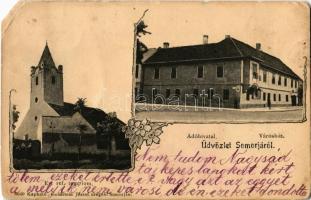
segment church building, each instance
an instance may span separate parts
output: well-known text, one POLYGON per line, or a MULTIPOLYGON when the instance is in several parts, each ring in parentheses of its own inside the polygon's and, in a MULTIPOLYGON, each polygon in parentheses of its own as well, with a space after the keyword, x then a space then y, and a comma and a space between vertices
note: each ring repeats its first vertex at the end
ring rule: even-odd
MULTIPOLYGON (((14 140, 23 141, 35 140, 41 143, 40 153, 59 152, 73 153, 78 152, 78 148, 81 148, 81 152, 90 153, 100 153, 110 145, 113 152, 124 150, 128 152, 129 148, 128 141, 121 132, 121 127, 119 132, 112 132, 108 142, 106 137, 102 136, 98 131, 99 125, 105 125, 109 115, 100 109, 85 106, 77 110, 75 104, 64 102, 63 79, 63 65, 56 66, 53 60, 51 53, 47 44, 46 44, 38 65, 31 67, 30 82, 30 107, 22 122, 14 136, 14 140)), ((117 118, 112 118, 119 128, 125 124, 117 118)))

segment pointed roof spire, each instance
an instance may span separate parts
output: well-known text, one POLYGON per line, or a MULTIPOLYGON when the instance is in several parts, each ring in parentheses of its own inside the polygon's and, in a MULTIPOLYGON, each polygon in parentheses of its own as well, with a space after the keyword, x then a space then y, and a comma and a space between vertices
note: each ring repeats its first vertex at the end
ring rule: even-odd
POLYGON ((47 41, 46 40, 46 44, 44 49, 42 55, 38 64, 38 66, 49 67, 55 67, 55 63, 54 62, 51 54, 49 49, 47 41))

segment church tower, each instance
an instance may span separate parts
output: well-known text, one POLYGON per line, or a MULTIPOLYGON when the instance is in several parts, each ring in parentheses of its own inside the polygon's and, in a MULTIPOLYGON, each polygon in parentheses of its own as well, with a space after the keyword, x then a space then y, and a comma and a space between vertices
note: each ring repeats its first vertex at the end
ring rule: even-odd
POLYGON ((46 103, 58 105, 63 106, 64 102, 63 101, 63 68, 60 64, 57 69, 56 67, 47 43, 46 44, 39 62, 37 66, 31 66, 31 85, 30 104, 30 108, 36 106, 41 101, 45 101, 46 103))

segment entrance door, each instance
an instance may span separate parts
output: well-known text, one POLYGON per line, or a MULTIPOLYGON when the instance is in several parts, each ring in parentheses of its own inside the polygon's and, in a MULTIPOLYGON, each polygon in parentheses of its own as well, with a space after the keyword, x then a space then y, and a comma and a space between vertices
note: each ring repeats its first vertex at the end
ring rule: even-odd
POLYGON ((270 109, 271 105, 271 94, 269 92, 267 95, 267 105, 270 109))
POLYGON ((296 106, 297 102, 296 101, 296 96, 294 95, 291 96, 292 106, 296 106))

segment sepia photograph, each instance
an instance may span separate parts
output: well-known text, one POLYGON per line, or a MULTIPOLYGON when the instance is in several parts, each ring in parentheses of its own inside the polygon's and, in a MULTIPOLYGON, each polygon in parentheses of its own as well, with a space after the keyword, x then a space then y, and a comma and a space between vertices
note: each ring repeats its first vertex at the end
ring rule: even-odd
MULTIPOLYGON (((276 33, 267 39, 263 38, 269 32, 269 27, 257 27, 262 30, 254 38, 255 21, 252 29, 247 29, 243 32, 236 33, 232 29, 233 35, 228 32, 223 32, 219 29, 215 30, 209 28, 210 24, 217 23, 217 18, 210 19, 207 13, 201 20, 205 20, 204 25, 199 27, 190 24, 196 23, 190 20, 186 23, 180 21, 183 30, 177 32, 168 22, 167 27, 170 38, 174 33, 183 39, 182 44, 177 43, 171 44, 165 37, 165 33, 161 33, 161 38, 156 35, 160 31, 158 26, 153 28, 152 24, 148 24, 148 17, 138 25, 144 30, 151 30, 143 33, 137 40, 136 62, 133 76, 135 80, 134 90, 135 102, 135 118, 148 118, 158 121, 165 121, 181 123, 207 123, 211 122, 218 123, 268 122, 301 122, 306 120, 304 103, 305 99, 304 92, 306 85, 306 56, 296 57, 299 61, 289 63, 283 60, 290 60, 285 56, 294 51, 300 52, 300 48, 294 49, 282 48, 283 58, 276 49, 283 45, 275 41, 280 41, 276 33), (164 42, 157 47, 150 45, 159 40, 164 42), (196 29, 195 33, 186 31, 186 29, 196 29), (199 37, 194 41, 187 38, 199 37), (193 44, 200 39, 200 43, 193 44), (203 34, 199 35, 200 30, 203 34)), ((249 19, 239 18, 238 23, 234 24, 239 28, 249 23, 249 19)), ((153 13, 149 12, 147 16, 151 19, 153 13)), ((305 43, 299 42, 302 48, 305 43)))
MULTIPOLYGON (((30 67, 29 72, 30 76, 24 78, 29 80, 30 90, 30 107, 17 128, 15 124, 19 121, 20 112, 10 99, 10 115, 13 138, 12 142, 13 150, 13 168, 17 170, 24 169, 127 169, 131 168, 131 150, 128 140, 122 131, 125 123, 118 118, 116 112, 105 113, 102 109, 87 106, 87 98, 78 97, 76 102, 70 103, 64 101, 64 78, 68 76, 64 73, 62 65, 56 65, 53 58, 47 41, 39 59, 38 64, 30 67)), ((15 93, 16 89, 10 89, 10 97, 15 93)))

